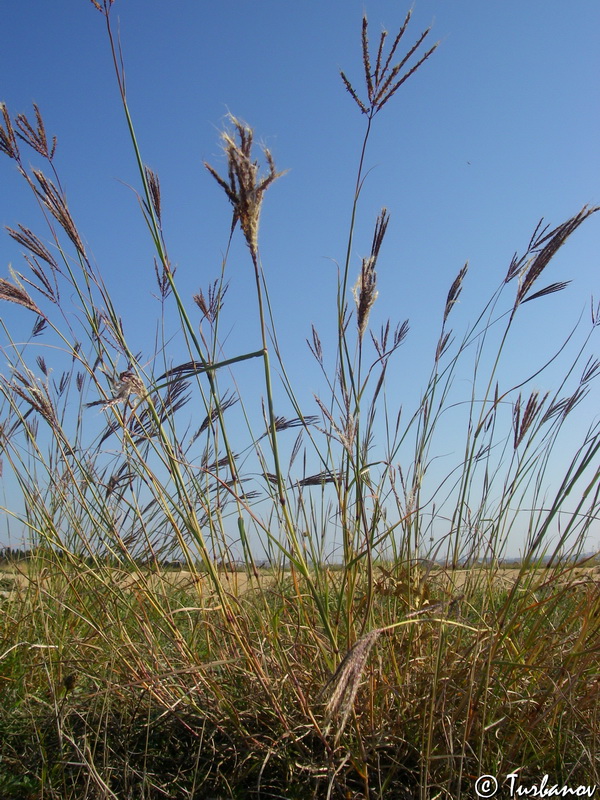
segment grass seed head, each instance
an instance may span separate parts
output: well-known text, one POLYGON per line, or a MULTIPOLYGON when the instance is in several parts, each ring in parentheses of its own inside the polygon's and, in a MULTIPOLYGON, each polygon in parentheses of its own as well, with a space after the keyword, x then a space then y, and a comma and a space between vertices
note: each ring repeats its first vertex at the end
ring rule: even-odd
POLYGON ((4 300, 18 304, 36 313, 40 316, 43 316, 40 310, 32 299, 22 287, 12 284, 7 279, 0 279, 0 300, 4 300))
POLYGON ((454 305, 458 301, 462 288, 462 284, 468 269, 468 263, 465 263, 453 283, 448 294, 444 314, 444 323, 445 323, 454 305))
POLYGON ((158 176, 149 166, 143 166, 152 204, 158 223, 161 224, 161 197, 160 184, 158 176))
POLYGON ((18 162, 20 158, 19 147, 10 116, 5 104, 1 102, 0 107, 4 121, 4 126, 0 125, 0 151, 5 153, 8 157, 18 162))
POLYGON ((362 678, 371 649, 381 634, 383 629, 375 629, 360 638, 348 652, 325 687, 324 692, 329 695, 325 708, 325 714, 328 721, 338 718, 335 740, 338 741, 345 727, 353 706, 362 678))
POLYGON ((600 209, 600 207, 594 207, 584 206, 577 214, 548 233, 545 228, 538 237, 539 224, 530 243, 527 255, 534 254, 531 258, 518 260, 514 258, 506 278, 506 282, 519 274, 519 283, 512 315, 521 303, 558 291, 565 287, 567 283, 555 283, 532 295, 530 291, 533 286, 554 256, 580 224, 600 209))
POLYGON ((362 44, 362 56, 367 94, 367 102, 361 100, 353 86, 343 71, 339 72, 346 88, 362 112, 372 118, 387 103, 400 87, 430 56, 438 46, 437 42, 419 58, 413 66, 402 73, 402 71, 408 62, 419 49, 430 32, 429 28, 424 31, 413 45, 395 66, 391 67, 391 62, 396 52, 397 47, 406 30, 413 11, 409 11, 400 29, 395 38, 385 62, 382 64, 384 46, 388 31, 383 31, 380 36, 376 60, 375 71, 372 70, 369 48, 368 33, 368 23, 367 16, 363 16, 361 40, 362 44))
POLYGON ((357 318, 359 338, 362 342, 366 330, 371 309, 379 295, 376 289, 377 278, 375 268, 381 245, 383 241, 389 220, 389 214, 384 207, 377 218, 370 255, 362 261, 362 267, 356 283, 352 289, 357 309, 357 318))
POLYGON ((49 144, 42 116, 37 105, 33 104, 36 120, 36 128, 32 125, 24 114, 17 115, 16 120, 16 124, 18 129, 17 136, 24 141, 35 151, 44 158, 51 162, 55 154, 57 142, 56 136, 52 137, 51 145, 49 144))
POLYGON ((39 170, 34 169, 32 172, 39 186, 35 190, 38 197, 44 205, 61 226, 80 254, 85 258, 85 249, 79 234, 70 213, 65 199, 62 194, 52 181, 49 179, 39 170))
POLYGON ((258 232, 261 208, 264 193, 271 183, 285 173, 276 171, 273 158, 269 150, 263 146, 263 152, 269 168, 266 176, 260 177, 258 160, 252 160, 253 130, 230 114, 228 119, 234 127, 234 132, 224 131, 221 136, 228 163, 228 180, 223 179, 212 166, 205 162, 205 167, 224 190, 233 207, 232 230, 239 223, 255 263, 258 255, 258 232))

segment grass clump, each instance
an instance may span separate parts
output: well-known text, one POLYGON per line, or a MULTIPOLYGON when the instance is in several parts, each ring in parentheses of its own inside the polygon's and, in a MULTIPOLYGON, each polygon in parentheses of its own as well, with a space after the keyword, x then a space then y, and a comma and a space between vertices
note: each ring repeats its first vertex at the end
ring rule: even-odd
POLYGON ((111 2, 91 2, 103 15, 139 175, 140 206, 155 249, 156 280, 165 322, 175 320, 179 338, 164 337, 152 354, 130 350, 122 320, 98 271, 91 263, 62 188, 55 160, 56 139, 48 136, 38 107, 33 119, 1 109, 0 149, 16 167, 48 223, 47 240, 22 224, 7 232, 23 248, 27 271, 0 280, 0 298, 34 315, 31 341, 19 345, 4 324, 1 438, 4 460, 21 498, 6 511, 24 523, 31 546, 3 567, 0 598, 0 793, 2 797, 95 798, 305 797, 402 798, 471 797, 477 775, 518 773, 523 781, 550 773, 555 783, 599 782, 598 657, 600 595, 597 564, 582 559, 591 525, 598 513, 598 424, 592 424, 565 461, 563 477, 553 495, 548 494, 549 463, 572 416, 599 376, 598 361, 587 357, 587 343, 598 323, 598 310, 562 378, 544 393, 536 387, 557 354, 512 386, 501 369, 514 327, 528 303, 565 289, 566 282, 538 284, 553 255, 597 209, 586 207, 555 228, 537 226, 524 253, 514 257, 493 296, 458 342, 449 325, 468 272, 464 265, 449 288, 428 380, 412 417, 396 413, 386 392, 387 367, 407 337, 409 323, 388 321, 375 333, 369 319, 379 291, 376 268, 391 221, 385 208, 377 215, 369 255, 362 259, 350 302, 353 245, 370 131, 376 116, 434 51, 424 31, 402 57, 398 55, 410 13, 387 52, 385 31, 372 58, 365 16, 361 37, 366 100, 343 72, 342 82, 366 120, 344 261, 339 274, 334 364, 329 369, 319 333, 313 328, 309 346, 325 381, 309 415, 297 399, 280 350, 260 254, 259 219, 266 191, 281 174, 267 149, 263 172, 253 150, 253 130, 233 116, 221 138, 227 160, 226 176, 205 165, 232 206, 231 240, 239 226, 249 249, 260 337, 248 352, 227 354, 220 332, 227 289, 227 256, 217 279, 188 302, 180 294, 166 246, 159 178, 143 161, 125 91, 123 60, 113 37, 111 2), (454 399, 453 378, 468 360, 473 388, 463 407, 461 455, 448 474, 435 475, 436 446, 454 399), (260 361, 265 403, 256 410, 236 391, 235 372, 240 361, 260 361), (521 562, 503 565, 507 542, 526 518, 521 562), (287 398, 287 417, 276 413, 274 362, 287 398), (34 356, 33 341, 48 343, 48 356, 34 356), (24 151, 40 160, 45 168, 29 167, 24 151), (229 423, 236 408, 245 426, 229 423), (185 415, 191 401, 202 417, 185 415), (291 430, 293 446, 280 446, 291 430))

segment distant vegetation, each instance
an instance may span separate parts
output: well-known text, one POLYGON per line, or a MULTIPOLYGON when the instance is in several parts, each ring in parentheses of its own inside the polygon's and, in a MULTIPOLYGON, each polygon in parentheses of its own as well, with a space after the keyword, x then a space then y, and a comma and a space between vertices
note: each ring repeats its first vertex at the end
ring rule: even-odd
POLYGON ((568 427, 599 380, 600 362, 588 352, 600 311, 593 303, 590 325, 577 327, 559 353, 550 353, 514 385, 505 377, 516 320, 567 284, 543 280, 550 259, 597 209, 585 207, 556 227, 537 225, 526 248, 500 274, 498 288, 461 335, 450 329, 468 271, 463 266, 450 284, 425 387, 415 408, 398 413, 402 399, 387 395, 388 368, 410 332, 407 320, 390 320, 374 331, 369 317, 379 294, 377 266, 391 218, 385 207, 376 216, 369 254, 355 265, 353 255, 370 135, 401 87, 435 52, 426 30, 403 49, 410 13, 397 33, 370 44, 365 16, 361 37, 364 86, 360 89, 342 72, 342 83, 364 121, 345 258, 340 265, 334 338, 325 342, 313 327, 308 344, 324 381, 312 409, 301 408, 278 346, 271 305, 260 255, 259 223, 262 204, 280 174, 268 149, 257 152, 251 127, 231 116, 222 137, 226 169, 206 165, 210 191, 221 190, 233 213, 223 262, 194 298, 182 297, 168 252, 159 176, 145 164, 126 97, 124 67, 111 14, 112 0, 90 0, 103 17, 138 173, 139 206, 155 251, 153 276, 162 311, 154 351, 137 354, 127 342, 127 309, 118 309, 88 252, 61 184, 56 148, 37 106, 29 117, 1 108, 0 150, 17 170, 48 225, 42 234, 20 223, 7 232, 23 251, 25 267, 0 280, 0 297, 33 319, 31 338, 25 343, 1 322, 0 439, 5 480, 15 488, 8 512, 29 532, 23 549, 4 549, 0 599, 0 797, 66 800, 196 798, 472 798, 477 776, 518 774, 524 785, 548 773, 554 785, 600 784, 599 690, 600 588, 597 571, 579 569, 598 515, 600 428, 593 420, 578 441, 568 427), (258 338, 241 354, 226 351, 228 244, 242 234, 255 293, 258 338), (436 472, 439 438, 450 418, 462 442, 456 463, 442 477, 436 472), (237 391, 234 377, 241 361, 251 362, 265 390, 257 408, 237 391), (501 571, 508 541, 521 530, 523 554, 510 580, 501 571), (460 420, 445 413, 456 404, 455 377, 467 368, 469 379, 460 420), (552 490, 548 467, 558 445, 565 473, 552 490), (550 366, 564 365, 562 376, 542 391, 550 366))

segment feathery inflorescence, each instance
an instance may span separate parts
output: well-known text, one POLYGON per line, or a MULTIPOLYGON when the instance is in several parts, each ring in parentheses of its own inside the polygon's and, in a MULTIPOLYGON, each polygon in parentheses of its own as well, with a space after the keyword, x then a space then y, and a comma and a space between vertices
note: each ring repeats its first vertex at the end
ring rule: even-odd
POLYGON ((337 669, 324 688, 324 693, 329 691, 330 695, 325 707, 326 720, 331 721, 334 717, 338 718, 336 734, 336 741, 338 741, 345 727, 355 700, 369 655, 375 643, 385 629, 378 628, 371 631, 359 639, 353 647, 348 651, 337 669))
POLYGON ((377 218, 370 255, 362 261, 361 271, 353 289, 353 293, 357 309, 357 319, 359 338, 362 342, 366 330, 371 309, 379 295, 376 289, 377 277, 375 269, 379 253, 389 222, 389 213, 384 207, 377 218))
POLYGON ((519 284, 512 313, 513 317, 520 304, 563 289, 569 282, 562 282, 554 283, 531 295, 530 290, 556 253, 560 249, 575 230, 587 219, 599 210, 600 206, 590 207, 586 205, 575 215, 549 232, 544 228, 538 236, 541 221, 530 241, 527 251, 521 259, 514 255, 504 282, 508 282, 519 275, 519 284))
POLYGON ((369 50, 368 33, 368 21, 366 15, 363 16, 362 29, 362 49, 363 63, 367 93, 367 102, 362 102, 352 84, 342 70, 340 74, 346 88, 363 113, 372 118, 378 113, 391 98, 405 81, 428 59, 438 46, 438 41, 419 58, 417 62, 402 74, 401 72, 411 58, 415 54, 430 32, 430 27, 422 33, 414 44, 395 66, 389 68, 398 46, 407 28, 412 14, 410 9, 395 39, 384 64, 383 59, 384 44, 387 37, 387 30, 381 33, 376 60, 375 71, 372 70, 369 50))
POLYGON ((263 152, 268 164, 269 169, 266 176, 260 178, 258 161, 252 159, 253 130, 230 114, 229 119, 235 130, 233 134, 226 130, 221 135, 228 162, 228 180, 223 179, 213 167, 205 162, 205 167, 224 190, 233 207, 232 231, 239 222, 254 262, 258 254, 258 231, 263 194, 271 184, 284 173, 276 171, 273 157, 267 148, 263 146, 263 152))

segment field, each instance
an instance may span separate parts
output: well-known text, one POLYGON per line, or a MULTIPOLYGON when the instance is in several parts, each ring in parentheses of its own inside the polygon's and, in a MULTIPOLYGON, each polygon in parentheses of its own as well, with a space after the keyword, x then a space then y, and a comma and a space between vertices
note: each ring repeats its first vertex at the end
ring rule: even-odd
MULTIPOLYGON (((598 695, 598 630, 600 614, 600 567, 568 566, 534 570, 481 568, 458 572, 388 564, 375 569, 370 586, 360 575, 353 589, 353 614, 359 619, 370 601, 373 625, 330 676, 337 660, 306 601, 310 588, 294 570, 260 575, 220 572, 221 594, 202 573, 186 571, 129 571, 41 559, 3 572, 2 635, 2 797, 23 797, 55 797, 284 797, 333 796, 418 797, 424 787, 471 796, 474 777, 485 772, 501 776, 518 770, 523 782, 550 771, 558 781, 575 785, 597 781, 598 695)), ((318 576, 324 596, 330 597, 332 621, 341 632, 347 622, 336 619, 335 600, 345 579, 338 568, 318 576)))
POLYGON ((154 290, 162 308, 149 353, 134 352, 126 327, 68 206, 55 159, 55 144, 36 105, 29 117, 1 107, 0 151, 17 171, 48 226, 42 235, 21 224, 7 232, 23 251, 27 271, 0 280, 0 297, 34 326, 25 343, 3 323, 0 425, 6 518, 22 526, 27 540, 19 553, 6 551, 0 579, 0 799, 63 800, 259 799, 426 800, 475 797, 481 775, 532 787, 548 774, 551 785, 577 787, 600 784, 600 565, 591 549, 600 509, 600 425, 585 403, 597 389, 600 365, 591 348, 600 310, 592 301, 590 322, 575 324, 563 345, 512 379, 510 346, 523 314, 567 286, 541 278, 552 258, 598 209, 585 206, 556 227, 539 223, 523 253, 516 253, 493 293, 461 334, 450 328, 468 273, 465 265, 450 283, 426 380, 412 411, 387 392, 388 371, 408 337, 408 323, 390 320, 374 331, 369 322, 379 293, 376 267, 391 217, 384 207, 375 218, 370 248, 354 279, 353 249, 371 132, 404 83, 434 55, 425 31, 401 56, 410 13, 397 35, 370 45, 366 16, 359 36, 365 86, 358 90, 342 72, 342 86, 365 121, 344 262, 340 264, 333 324, 328 341, 313 327, 307 343, 323 383, 310 410, 302 407, 281 353, 260 252, 259 220, 266 193, 281 175, 268 148, 256 148, 253 129, 232 115, 220 137, 227 168, 204 167, 233 213, 217 277, 189 300, 181 294, 166 245, 159 177, 144 161, 125 89, 124 61, 108 1, 91 0, 102 14, 136 167, 138 204, 154 250, 154 290), (241 236, 252 286, 256 340, 245 352, 228 352, 226 329, 229 245, 241 236), (448 424, 459 441, 447 472, 439 473, 440 441, 448 424), (240 368, 256 371, 259 399, 243 396, 235 380, 240 368), (519 538, 519 563, 506 563, 507 549, 519 538))

